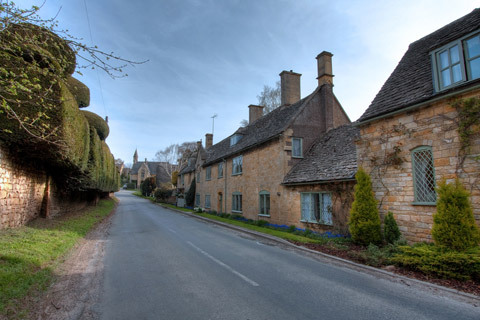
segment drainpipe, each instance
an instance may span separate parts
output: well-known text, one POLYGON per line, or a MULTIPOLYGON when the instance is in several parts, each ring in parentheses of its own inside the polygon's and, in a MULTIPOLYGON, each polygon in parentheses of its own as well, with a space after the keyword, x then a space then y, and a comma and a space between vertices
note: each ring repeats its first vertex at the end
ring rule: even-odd
POLYGON ((227 178, 228 174, 227 165, 227 161, 224 159, 222 159, 224 164, 224 197, 223 195, 224 202, 224 206, 225 210, 224 213, 227 213, 227 178))

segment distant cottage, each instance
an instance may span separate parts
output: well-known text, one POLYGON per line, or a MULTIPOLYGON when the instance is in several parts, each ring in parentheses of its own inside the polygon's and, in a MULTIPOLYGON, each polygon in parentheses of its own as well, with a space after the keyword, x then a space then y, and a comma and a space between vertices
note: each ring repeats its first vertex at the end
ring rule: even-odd
POLYGON ((140 188, 141 183, 146 179, 150 177, 155 176, 157 186, 163 183, 171 183, 171 173, 176 170, 176 166, 165 162, 159 162, 149 161, 145 158, 145 162, 138 162, 138 153, 136 149, 133 158, 133 164, 130 173, 130 182, 135 184, 136 188, 140 188))

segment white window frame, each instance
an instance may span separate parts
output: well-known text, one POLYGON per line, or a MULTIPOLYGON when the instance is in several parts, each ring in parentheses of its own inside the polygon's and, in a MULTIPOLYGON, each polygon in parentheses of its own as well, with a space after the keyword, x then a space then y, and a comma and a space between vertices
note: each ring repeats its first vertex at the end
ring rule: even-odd
POLYGON ((271 199, 270 194, 268 191, 262 190, 259 194, 259 214, 257 215, 261 216, 270 217, 270 209, 271 199))
POLYGON ((297 137, 292 137, 292 157, 295 158, 303 158, 303 138, 297 137), (297 142, 299 145, 299 149, 298 147, 299 153, 295 153, 295 149, 296 151, 295 145, 297 142))
POLYGON ((241 155, 232 159, 232 175, 239 175, 243 173, 243 156, 241 155))
POLYGON ((466 41, 476 37, 480 37, 480 33, 478 30, 447 44, 431 52, 431 55, 435 90, 438 92, 457 86, 469 81, 477 79, 472 78, 472 74, 470 61, 480 59, 479 55, 472 57, 468 57, 466 41), (440 55, 447 50, 449 50, 457 45, 458 47, 459 62, 461 73, 461 81, 453 82, 452 66, 459 64, 451 62, 450 50, 448 53, 449 64, 448 68, 442 69, 440 55), (452 82, 448 85, 443 85, 442 74, 442 70, 446 70, 450 70, 450 77, 452 82))
POLYGON ((210 209, 211 207, 211 196, 209 195, 205 195, 205 208, 206 208, 210 209))
POLYGON ((195 196, 195 206, 199 207, 201 205, 200 200, 201 202, 201 195, 198 193, 196 193, 195 196))
POLYGON ((242 193, 238 192, 233 192, 232 195, 232 212, 235 213, 242 213, 242 193))
POLYGON ((301 222, 316 223, 316 224, 333 225, 333 215, 332 194, 328 192, 301 192, 301 222), (315 203, 317 199, 318 203, 315 203))

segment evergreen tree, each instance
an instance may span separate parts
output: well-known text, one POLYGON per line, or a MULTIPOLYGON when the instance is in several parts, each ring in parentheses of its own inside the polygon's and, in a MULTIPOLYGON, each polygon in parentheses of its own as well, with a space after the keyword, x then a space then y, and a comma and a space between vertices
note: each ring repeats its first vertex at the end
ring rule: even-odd
POLYGON ((196 190, 196 182, 194 177, 185 197, 186 205, 192 207, 194 206, 196 190))
POLYGON ((367 245, 371 243, 378 244, 382 242, 381 223, 377 206, 377 202, 373 194, 371 182, 369 175, 361 167, 355 176, 357 183, 355 186, 354 199, 350 213, 349 228, 352 238, 355 242, 363 245, 367 245))
POLYGON ((393 213, 389 211, 385 217, 384 222, 384 237, 386 242, 388 243, 392 243, 392 244, 400 238, 401 234, 398 226, 394 218, 393 213))
POLYGON ((478 246, 480 239, 480 232, 478 227, 475 222, 471 205, 469 199, 469 194, 457 178, 453 184, 447 184, 445 180, 440 183, 437 189, 438 196, 437 205, 437 211, 433 217, 434 222, 432 230, 432 235, 436 244, 453 250, 462 251, 478 246))

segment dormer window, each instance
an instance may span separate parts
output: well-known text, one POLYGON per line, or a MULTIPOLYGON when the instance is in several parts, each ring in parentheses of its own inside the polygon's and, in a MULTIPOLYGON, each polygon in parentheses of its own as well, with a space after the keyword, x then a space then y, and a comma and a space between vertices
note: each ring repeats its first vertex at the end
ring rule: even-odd
POLYGON ((438 92, 455 86, 468 81, 480 78, 480 33, 476 34, 471 34, 448 44, 432 53, 433 64, 434 66, 435 87, 438 92))
POLYGON ((241 140, 242 136, 243 135, 238 134, 234 134, 234 135, 230 137, 230 146, 232 146, 236 144, 241 140))

